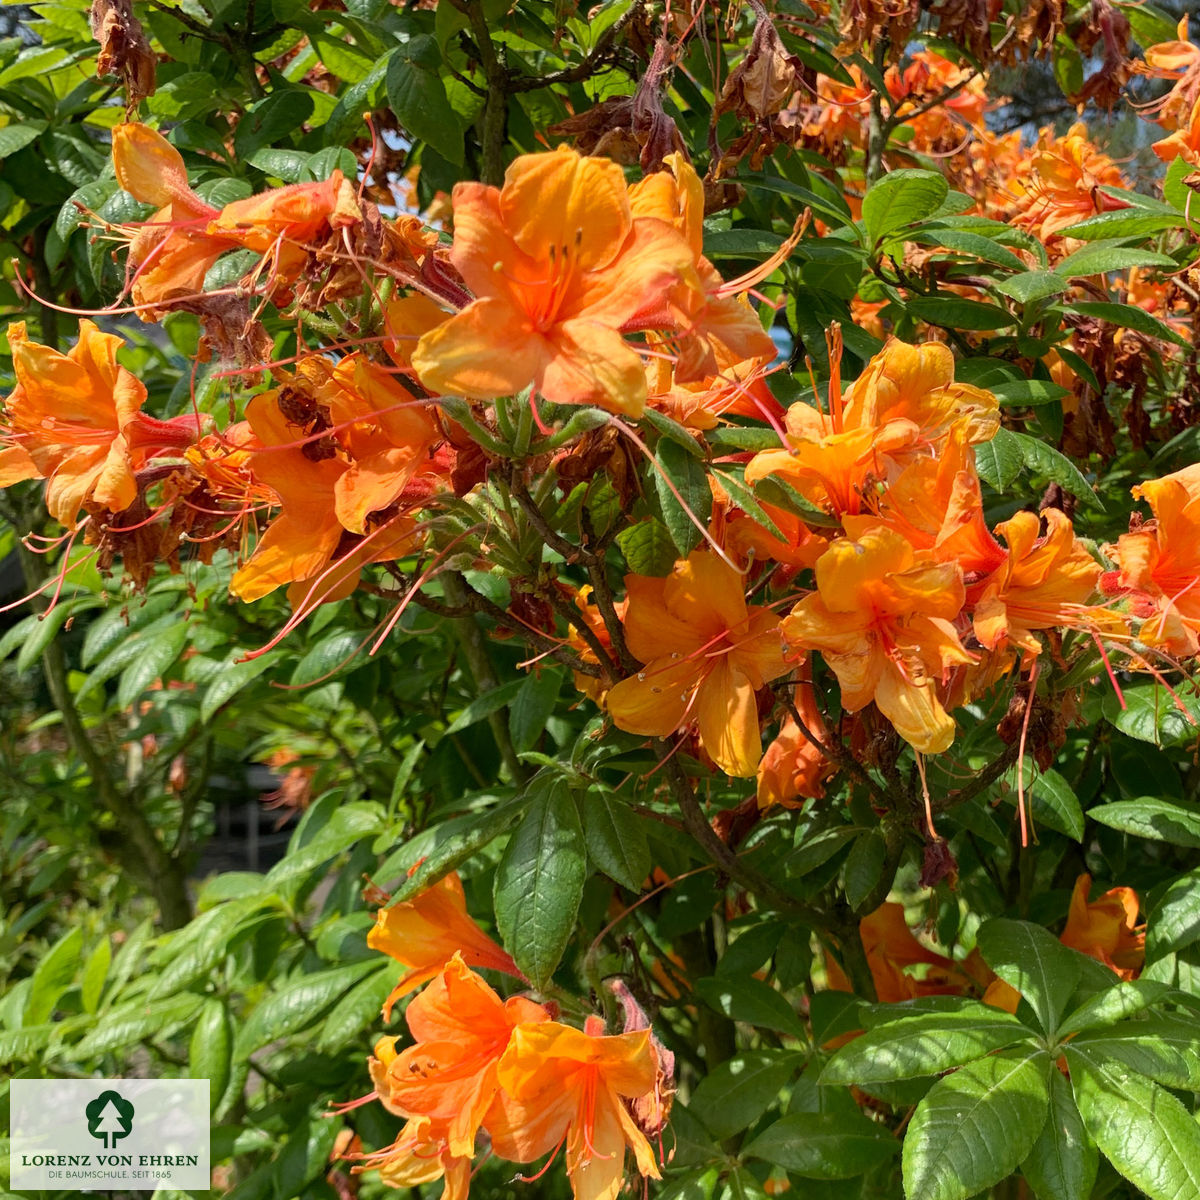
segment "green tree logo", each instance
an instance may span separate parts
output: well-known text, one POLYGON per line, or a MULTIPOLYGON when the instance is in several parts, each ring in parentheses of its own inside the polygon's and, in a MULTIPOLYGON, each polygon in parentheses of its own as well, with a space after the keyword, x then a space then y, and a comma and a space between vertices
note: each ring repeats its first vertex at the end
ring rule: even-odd
POLYGON ((106 1090, 87 1105, 85 1109, 89 1132, 92 1136, 102 1140, 106 1149, 113 1149, 117 1140, 128 1136, 131 1131, 135 1111, 134 1105, 114 1090, 106 1090))

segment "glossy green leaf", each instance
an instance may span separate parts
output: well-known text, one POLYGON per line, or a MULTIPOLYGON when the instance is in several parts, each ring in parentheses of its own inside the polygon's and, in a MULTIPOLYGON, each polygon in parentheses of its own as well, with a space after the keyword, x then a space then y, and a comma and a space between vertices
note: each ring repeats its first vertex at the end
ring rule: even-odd
POLYGON ((263 1046, 312 1026, 325 1015, 335 1002, 365 975, 378 970, 378 960, 371 959, 321 972, 309 973, 269 994, 253 1010, 235 1038, 234 1058, 243 1058, 263 1046))
POLYGON ((1059 484, 1087 507, 1103 511, 1103 504, 1098 498, 1093 488, 1070 460, 1064 455, 1039 439, 1027 434, 1014 432, 1010 435, 1016 440, 1024 462, 1033 472, 1059 484))
POLYGON ((747 1157, 761 1159, 806 1178, 832 1180, 853 1178, 873 1170, 895 1156, 900 1151, 900 1143, 886 1127, 858 1113, 823 1114, 809 1113, 793 1113, 774 1123, 755 1138, 742 1152, 747 1157))
POLYGON ((933 215, 946 197, 949 189, 944 176, 939 172, 914 169, 903 169, 890 172, 877 180, 869 187, 862 203, 862 220, 871 244, 876 245, 888 235, 933 215))
POLYGON ((1067 279, 1127 270, 1132 267, 1163 266, 1173 270, 1178 264, 1168 255, 1144 248, 1126 246, 1114 241, 1094 241, 1060 261, 1054 268, 1056 273, 1067 279))
POLYGON ((46 1022, 54 1011, 58 1001, 72 983, 79 967, 83 941, 83 929, 77 925, 63 935, 41 958, 34 971, 22 1018, 24 1025, 37 1025, 46 1022))
POLYGON ((1008 1012, 972 1001, 955 1011, 926 1013, 878 1024, 837 1051, 826 1065, 819 1080, 822 1086, 888 1082, 938 1074, 1033 1037, 1033 1032, 1008 1012))
POLYGON ((710 1007, 731 1020, 740 1021, 761 1028, 774 1030, 798 1037, 804 1037, 803 1026, 793 1006, 782 994, 770 985, 752 976, 738 978, 727 976, 700 978, 694 982, 695 992, 710 1007))
POLYGON ((1148 916, 1145 947, 1147 959, 1151 961, 1200 941, 1200 868, 1173 879, 1153 907, 1148 916))
POLYGON ((210 1108, 215 1109, 224 1094, 231 1072, 231 1056, 233 1045, 233 1029, 226 1003, 215 997, 205 1001, 203 1009, 196 1021, 189 1044, 188 1059, 188 1075, 194 1079, 208 1079, 210 1108))
POLYGON ((1154 1015, 1080 1033, 1071 1044, 1079 1051, 1093 1058, 1100 1056, 1129 1066, 1139 1074, 1172 1088, 1191 1091, 1200 1090, 1200 1031, 1194 1018, 1168 1015, 1154 1015))
POLYGON ((985 961, 999 977, 1016 989, 1028 1001, 1045 1030, 1053 1031, 1080 978, 1080 967, 1071 951, 1044 928, 1027 922, 998 918, 985 922, 978 931, 977 945, 985 961))
POLYGON ((1122 981, 1094 995, 1063 1019, 1058 1032, 1060 1038, 1084 1030, 1111 1026, 1142 1011, 1165 998, 1171 990, 1168 984, 1145 978, 1131 981, 1122 981))
POLYGON ((595 866, 621 885, 634 892, 640 891, 652 868, 652 859, 643 820, 633 813, 626 801, 604 788, 592 787, 582 799, 583 822, 588 853, 595 866))
POLYGON ((917 1107, 904 1136, 903 1178, 906 1197, 923 1200, 965 1200, 1007 1178, 1029 1154, 1045 1123, 1049 1104, 1048 1075, 1054 1068, 1045 1052, 1011 1050, 974 1061, 939 1081, 917 1107))
POLYGON ((745 1129, 774 1103, 782 1090, 803 1065, 803 1055, 778 1050, 740 1051, 707 1073, 699 1082, 688 1105, 690 1111, 701 1120, 715 1138, 721 1140, 745 1129))
POLYGON ((1200 808, 1153 797, 1143 797, 1133 800, 1097 805, 1088 811, 1088 817, 1102 824, 1135 836, 1192 848, 1200 848, 1200 808))
POLYGON ((387 67, 386 87, 389 104, 405 130, 415 138, 428 143, 438 154, 456 166, 464 162, 463 128, 448 99, 441 75, 441 54, 433 36, 420 34, 401 44, 392 54, 387 67))
POLYGON ((1012 432, 1002 427, 991 440, 975 445, 975 454, 978 473, 982 479, 994 488, 1002 491, 1010 487, 1021 471, 1024 461, 1022 449, 1012 432))
POLYGON ((506 948, 536 988, 547 986, 573 934, 587 872, 586 844, 576 804, 564 781, 554 779, 531 796, 526 813, 512 835, 495 873, 494 902, 497 925, 506 948))
POLYGON ((649 517, 626 528, 618 534, 616 540, 630 571, 636 574, 657 577, 664 577, 669 574, 678 558, 678 551, 667 527, 655 517, 649 517))
POLYGON ((1089 1200, 1099 1166, 1097 1150, 1087 1132, 1068 1083, 1059 1071, 1055 1070, 1049 1074, 1050 1109, 1043 1128, 1021 1168, 1038 1200, 1089 1200))
POLYGON ((656 459, 659 470, 654 471, 654 481, 663 520, 680 554, 685 556, 700 544, 712 512, 712 493, 704 465, 674 442, 665 440, 660 442, 656 452, 656 459))
POLYGON ((1164 1089, 1123 1064, 1081 1051, 1069 1043, 1065 1050, 1075 1099, 1087 1130, 1102 1153, 1122 1175, 1153 1200, 1173 1200, 1200 1195, 1200 1126, 1179 1100, 1164 1089))

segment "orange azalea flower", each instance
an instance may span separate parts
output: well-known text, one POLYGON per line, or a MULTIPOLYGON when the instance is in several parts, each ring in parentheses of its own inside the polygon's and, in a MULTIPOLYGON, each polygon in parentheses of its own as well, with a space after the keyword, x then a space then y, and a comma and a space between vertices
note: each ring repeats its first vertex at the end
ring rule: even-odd
POLYGON ((741 576, 709 551, 696 551, 677 564, 667 579, 627 575, 628 609, 625 618, 626 639, 631 653, 646 665, 643 671, 616 684, 608 693, 607 706, 618 728, 648 736, 665 737, 691 721, 697 722, 701 745, 723 771, 738 777, 753 777, 762 753, 755 692, 788 670, 780 646, 777 617, 769 608, 746 606, 741 576))
POLYGON ((296 444, 305 437, 302 429, 288 422, 278 403, 282 389, 273 389, 254 396, 247 405, 246 418, 262 448, 253 457, 253 475, 275 491, 283 511, 272 519, 249 560, 235 573, 230 584, 231 594, 247 603, 257 600, 281 586, 314 578, 326 569, 335 556, 345 532, 337 518, 335 508, 335 484, 349 467, 341 457, 316 458, 314 446, 296 444))
MULTIPOLYGON (((383 1150, 362 1156, 364 1161, 351 1169, 354 1173, 378 1169, 382 1183, 391 1188, 414 1188, 444 1177, 445 1182, 441 1200, 467 1200, 472 1167, 471 1155, 455 1156, 449 1152, 444 1124, 422 1116, 408 1120, 393 1144, 383 1150)), ((376 1047, 376 1056, 382 1055, 385 1062, 394 1060, 396 1053, 393 1047, 384 1045, 393 1040, 384 1038, 376 1047)), ((381 1094, 380 1099, 388 1107, 388 1100, 381 1094)))
MULTIPOLYGON (((767 809, 776 804, 789 808, 802 808, 806 798, 821 798, 824 794, 823 782, 835 769, 827 756, 805 736, 789 713, 782 721, 779 733, 765 751, 757 773, 757 798, 760 809, 767 809)), ((811 683, 799 683, 795 691, 795 704, 806 728, 819 740, 825 738, 826 730, 822 715, 817 707, 811 683)))
POLYGON ((207 234, 271 257, 271 272, 273 279, 293 279, 302 268, 308 251, 308 244, 323 239, 328 232, 350 227, 362 220, 353 185, 336 168, 328 179, 320 182, 292 184, 239 200, 227 205, 208 222, 207 234))
POLYGON ((746 481, 752 484, 773 473, 782 477, 813 503, 838 514, 856 515, 864 511, 870 482, 888 480, 912 459, 936 451, 955 428, 961 428, 968 444, 990 440, 998 427, 998 404, 991 392, 954 382, 953 352, 939 342, 914 346, 892 339, 868 363, 844 400, 840 385, 841 336, 836 325, 830 332, 830 355, 833 371, 829 386, 829 413, 802 402, 789 407, 786 420, 788 447, 758 453, 746 467, 746 481))
POLYGON ((641 311, 661 308, 674 284, 690 272, 694 257, 686 242, 663 221, 633 216, 621 166, 604 158, 583 158, 565 146, 553 152, 520 156, 509 166, 502 190, 475 183, 458 183, 454 190, 455 241, 450 258, 477 299, 420 339, 411 359, 423 383, 436 392, 489 400, 515 394, 532 385, 552 403, 595 404, 636 417, 645 409, 646 381, 639 354, 621 337, 622 329, 641 311))
POLYGON ((647 364, 648 404, 691 429, 705 431, 716 428, 725 417, 745 416, 757 419, 781 420, 785 410, 769 389, 763 375, 763 359, 750 359, 729 363, 718 358, 718 374, 685 383, 676 374, 673 360, 666 352, 667 342, 648 337, 649 344, 656 349, 664 350, 647 364))
POLYGON ((1182 156, 1192 166, 1200 166, 1200 99, 1192 107, 1189 121, 1167 137, 1153 144, 1151 148, 1162 161, 1169 163, 1182 156))
POLYGON ((650 1143, 629 1114, 624 1101, 644 1098, 654 1090, 657 1072, 650 1030, 601 1037, 553 1022, 518 1026, 499 1064, 500 1093, 486 1123, 496 1154, 517 1162, 532 1162, 566 1142, 566 1163, 576 1200, 615 1200, 622 1187, 626 1147, 632 1150, 641 1176, 657 1179, 660 1175, 650 1143))
MULTIPOLYGON (((1144 928, 1135 928, 1139 907, 1138 895, 1131 887, 1116 887, 1089 903, 1088 898, 1092 881, 1086 872, 1077 878, 1071 897, 1067 922, 1060 937, 1062 943, 1108 966, 1123 980, 1131 980, 1139 976, 1144 960, 1144 928)), ((1020 994, 1003 980, 995 979, 981 997, 984 1003, 1015 1013, 1020 1001, 1020 994)))
POLYGON ((1126 203, 1101 191, 1102 187, 1122 188, 1125 182, 1118 167, 1111 158, 1097 150, 1090 142, 1085 124, 1077 123, 1060 139, 1049 130, 1043 130, 1032 163, 1032 177, 1029 188, 1021 199, 1021 208, 1012 220, 1014 224, 1035 233, 1044 242, 1061 230, 1100 213, 1129 207, 1126 203))
POLYGON ((339 436, 352 458, 351 467, 335 482, 335 511, 344 529, 362 534, 369 514, 389 507, 398 499, 413 476, 430 464, 430 453, 442 435, 429 406, 413 396, 390 372, 355 353, 342 359, 331 372, 328 385, 321 389, 321 398, 327 402, 333 423, 344 430, 339 436))
POLYGON ((147 394, 144 385, 115 359, 123 341, 117 336, 100 332, 92 321, 81 320, 78 342, 65 354, 28 340, 24 321, 14 322, 7 331, 18 385, 3 404, 4 428, 0 429, 0 489, 27 479, 47 479, 46 502, 50 514, 65 527, 74 528, 80 509, 89 503, 116 512, 127 509, 138 496, 134 468, 152 452, 170 447, 178 452, 198 436, 197 422, 190 416, 169 422, 156 421, 139 412, 147 394), (138 431, 145 449, 135 458, 127 440, 138 431))
POLYGON ((442 972, 457 953, 470 966, 498 970, 522 979, 513 959, 478 927, 466 911, 465 897, 460 877, 452 872, 411 899, 379 910, 376 915, 376 924, 368 935, 368 946, 389 955, 410 969, 385 1001, 382 1014, 387 1021, 395 1002, 442 972))
POLYGON ((760 558, 777 562, 788 568, 800 569, 812 567, 829 546, 829 540, 826 536, 816 533, 795 514, 763 502, 761 507, 785 539, 780 539, 755 520, 737 510, 727 517, 723 542, 726 549, 741 562, 748 562, 752 553, 760 558))
POLYGON ((1135 616, 1144 618, 1137 636, 1148 645, 1160 646, 1174 654, 1195 654, 1200 651, 1200 516, 1200 463, 1156 480, 1150 480, 1132 489, 1135 497, 1148 500, 1156 519, 1120 537, 1114 551, 1120 569, 1115 581, 1106 581, 1106 592, 1123 589, 1133 594, 1135 616))
POLYGON ((947 439, 941 453, 935 458, 921 458, 907 466, 888 488, 881 500, 880 515, 883 522, 903 535, 916 549, 929 551, 937 561, 957 562, 967 577, 988 576, 1006 561, 1005 552, 989 533, 982 508, 981 490, 973 451, 962 430, 955 430, 947 439))
POLYGON ((986 584, 974 611, 974 629, 979 642, 991 651, 1009 644, 1036 656, 1043 649, 1033 631, 1095 625, 1097 618, 1087 604, 1094 594, 1102 569, 1075 535, 1070 519, 1058 509, 1045 509, 1040 516, 1046 523, 1046 534, 1041 537, 1039 517, 1024 510, 996 527, 1010 548, 1007 561, 986 584))
POLYGON ((498 1090, 497 1067, 516 1026, 549 1021, 549 1014, 541 1005, 517 996, 505 1001, 463 962, 461 953, 456 953, 436 979, 408 1005, 405 1018, 416 1044, 405 1049, 385 1065, 377 1058, 371 1062, 371 1074, 380 1097, 386 1096, 388 1109, 408 1117, 427 1116, 444 1128, 448 1152, 455 1157, 473 1155, 475 1139, 498 1090))
MULTIPOLYGON (((968 981, 953 960, 929 949, 917 940, 907 924, 904 906, 893 902, 886 902, 860 921, 860 934, 870 971, 880 1002, 895 1003, 927 995, 961 994, 968 988, 968 981), (929 966, 929 970, 919 977, 906 969, 920 965, 929 966)), ((830 990, 850 992, 853 988, 839 965, 827 955, 826 962, 830 990)))
POLYGON ((674 227, 692 250, 694 275, 674 286, 670 300, 681 315, 682 333, 675 339, 679 345, 674 375, 679 383, 696 382, 715 375, 722 365, 758 360, 768 363, 776 356, 776 347, 742 292, 772 272, 791 249, 791 243, 747 277, 727 285, 713 265, 702 255, 704 196, 702 180, 681 153, 675 152, 663 158, 665 169, 649 175, 628 189, 633 216, 655 218, 674 227), (699 278, 700 288, 694 287, 694 279, 699 278))
POLYGON ((903 738, 923 753, 937 753, 949 748, 956 728, 938 697, 937 686, 952 666, 975 661, 962 645, 952 623, 959 614, 965 599, 961 570, 955 563, 937 563, 917 553, 902 536, 868 518, 845 518, 846 538, 834 542, 815 566, 817 591, 802 599, 783 622, 785 640, 799 649, 819 650, 839 678, 844 709, 854 713, 873 700, 903 738))
POLYGON ((206 227, 219 211, 202 200, 190 187, 184 163, 178 151, 159 133, 140 123, 126 123, 113 128, 112 153, 115 173, 122 188, 140 202, 155 205, 157 210, 149 220, 133 229, 127 265, 133 274, 132 298, 144 320, 156 319, 155 309, 172 298, 201 292, 206 272, 231 245, 228 241, 208 236, 206 227))
POLYGON ((1145 67, 1140 67, 1140 72, 1156 78, 1173 80, 1173 86, 1165 96, 1151 105, 1149 111, 1155 112, 1157 121, 1168 129, 1177 127, 1185 122, 1200 92, 1200 49, 1189 40, 1189 16, 1185 13, 1180 19, 1176 39, 1148 47, 1144 52, 1145 67))
POLYGON ((1072 894, 1067 921, 1060 938, 1063 944, 1106 964, 1124 980, 1134 979, 1140 972, 1144 961, 1144 928, 1135 928, 1140 906, 1137 893, 1130 887, 1115 887, 1089 903, 1088 898, 1092 881, 1090 875, 1084 874, 1078 877, 1072 894))

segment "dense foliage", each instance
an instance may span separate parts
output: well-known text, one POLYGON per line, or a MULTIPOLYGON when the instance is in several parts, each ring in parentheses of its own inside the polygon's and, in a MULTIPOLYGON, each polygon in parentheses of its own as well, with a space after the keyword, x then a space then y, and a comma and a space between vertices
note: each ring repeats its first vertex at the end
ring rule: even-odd
POLYGON ((212 1081, 214 1191, 246 1200, 422 1194, 614 1198, 624 1184, 681 1200, 805 1195, 954 1200, 980 1195, 1200 1197, 1200 766, 1200 438, 1194 190, 1200 190, 1200 51, 1183 19, 1133 0, 748 0, 745 5, 517 1, 45 0, 0 43, 0 303, 9 319, 0 382, 0 559, 16 570, 0 619, 0 1063, 17 1076, 190 1075, 212 1081), (211 871, 202 856, 252 763, 273 769, 287 852, 265 871, 211 871), (1049 78, 1081 120, 1035 130, 1008 122, 1004 87, 1049 78), (1104 129, 1144 149, 1136 176, 1104 129))

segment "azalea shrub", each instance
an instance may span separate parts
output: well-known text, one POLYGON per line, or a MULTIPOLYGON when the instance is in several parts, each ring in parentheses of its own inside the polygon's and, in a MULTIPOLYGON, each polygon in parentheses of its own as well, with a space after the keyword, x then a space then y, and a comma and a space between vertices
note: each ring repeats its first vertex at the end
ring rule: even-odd
POLYGON ((932 5, 906 0, 749 0, 743 5, 481 0, 151 3, 43 2, 0 48, 0 185, 7 335, 0 417, 0 549, 21 572, 0 636, 0 895, 0 1060, 14 1076, 186 1075, 211 1081, 214 1192, 246 1200, 411 1195, 732 1200, 796 1192, 834 1199, 1200 1197, 1200 692, 1199 268, 1191 198, 1200 188, 1200 53, 1186 17, 1134 0, 932 5), (201 856, 253 763, 271 771, 286 851, 263 871, 214 870, 201 856), (1008 93, 1055 93, 1056 125, 1013 124, 1008 93))

